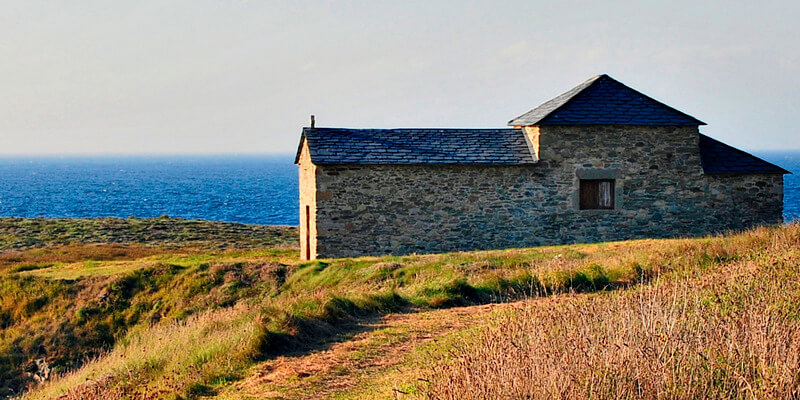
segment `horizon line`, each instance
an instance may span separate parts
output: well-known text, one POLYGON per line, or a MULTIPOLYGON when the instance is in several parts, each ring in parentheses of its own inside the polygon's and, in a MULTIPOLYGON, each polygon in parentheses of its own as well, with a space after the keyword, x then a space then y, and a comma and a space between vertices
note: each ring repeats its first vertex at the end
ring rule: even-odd
POLYGON ((295 156, 295 152, 154 152, 150 153, 144 152, 133 152, 129 153, 121 152, 107 152, 103 153, 0 153, 0 158, 40 157, 166 157, 175 156, 179 157, 194 156, 206 156, 210 157, 229 156, 273 156, 277 157, 282 156, 295 156))

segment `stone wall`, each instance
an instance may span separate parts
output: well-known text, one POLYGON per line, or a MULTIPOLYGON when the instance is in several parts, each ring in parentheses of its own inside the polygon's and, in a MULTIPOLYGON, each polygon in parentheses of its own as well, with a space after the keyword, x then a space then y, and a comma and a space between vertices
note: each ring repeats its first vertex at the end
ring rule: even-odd
MULTIPOLYGON (((316 239, 316 257, 344 257, 377 254, 403 254, 534 246, 538 245, 619 240, 633 238, 695 236, 732 229, 743 229, 756 224, 781 222, 782 205, 782 175, 755 175, 728 177, 703 175, 700 163, 697 127, 595 126, 542 126, 531 139, 538 140, 540 161, 534 166, 443 166, 359 165, 318 166, 316 170, 316 239), (616 208, 612 210, 578 210, 579 178, 616 178, 616 208)), ((301 243, 303 236, 303 191, 313 189, 304 186, 301 162, 301 243)))
POLYGON ((740 175, 736 176, 716 175, 706 176, 709 184, 709 208, 715 210, 714 215, 718 220, 720 229, 735 230, 765 224, 778 224, 783 222, 783 175, 775 174, 760 174, 756 175, 740 175))

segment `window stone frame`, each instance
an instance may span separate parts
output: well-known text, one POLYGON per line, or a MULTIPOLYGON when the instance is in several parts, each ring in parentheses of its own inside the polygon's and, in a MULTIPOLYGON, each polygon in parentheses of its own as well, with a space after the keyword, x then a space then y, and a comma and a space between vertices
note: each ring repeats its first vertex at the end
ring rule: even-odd
POLYGON ((623 209, 623 189, 624 183, 622 177, 622 171, 618 168, 577 168, 575 172, 575 176, 572 194, 572 209, 584 213, 603 213, 618 212, 623 209), (599 180, 601 179, 610 180, 614 180, 614 209, 580 209, 580 180, 599 180))

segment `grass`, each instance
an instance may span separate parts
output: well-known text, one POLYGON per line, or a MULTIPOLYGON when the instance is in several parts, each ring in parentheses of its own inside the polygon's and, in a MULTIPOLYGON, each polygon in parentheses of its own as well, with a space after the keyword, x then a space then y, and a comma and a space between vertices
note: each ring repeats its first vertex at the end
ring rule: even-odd
MULTIPOLYGON (((247 248, 259 248, 296 241, 297 229, 287 227, 251 225, 165 217, 140 219, 132 218, 125 219, 113 218, 79 219, 16 218, 0 217, 0 251, 22 250, 47 246, 68 245, 77 243, 88 244, 101 244, 112 250, 120 250, 119 245, 138 245, 176 248, 180 247, 193 246, 206 249, 247 248)), ((46 254, 57 254, 61 257, 69 257, 74 250, 65 254, 49 248, 46 254)), ((143 246, 132 246, 141 252, 143 246)), ((96 250, 91 256, 97 257, 96 250)))
POLYGON ((481 331, 478 340, 454 346, 446 352, 435 352, 432 363, 438 366, 426 373, 427 385, 418 385, 424 399, 484 399, 489 398, 570 399, 796 399, 800 394, 800 234, 798 226, 770 232, 759 231, 720 243, 722 252, 702 255, 700 266, 713 270, 699 277, 697 268, 682 268, 657 279, 653 284, 625 291, 583 296, 571 296, 553 301, 531 303, 523 310, 505 317, 481 331), (732 247, 730 242, 750 245, 746 247, 732 247), (761 241, 749 241, 762 235, 761 241))
MULTIPOLYGON (((648 240, 614 243, 395 257, 370 257, 302 262, 295 260, 297 250, 274 238, 255 239, 255 243, 277 243, 262 247, 233 246, 195 251, 185 247, 155 246, 160 250, 99 259, 74 257, 67 262, 47 259, 49 249, 62 252, 64 246, 83 246, 79 243, 30 245, 0 276, 0 375, 9 390, 33 389, 24 398, 104 398, 155 397, 195 398, 225 391, 229 384, 248 374, 252 366, 279 355, 313 351, 333 341, 352 337, 365 317, 409 310, 425 310, 568 293, 577 298, 605 299, 623 295, 598 295, 590 293, 636 293, 635 286, 671 276, 698 282, 716 273, 721 266, 742 262, 757 263, 799 242, 800 227, 794 225, 780 228, 760 229, 739 235, 698 239, 648 240), (42 362, 51 370, 51 377, 40 385, 42 362), (30 262, 36 257, 47 262, 30 262)), ((431 386, 415 391, 438 399, 442 378, 432 374, 431 386)), ((467 355, 479 348, 477 344, 455 350, 467 355)), ((435 361, 448 368, 455 368, 447 357, 435 361)), ((369 348, 355 357, 372 358, 369 348)), ((782 307, 793 309, 789 298, 782 307)), ((351 369, 342 369, 339 374, 351 374, 351 369)))
POLYGON ((226 264, 246 262, 256 262, 266 257, 275 262, 291 262, 295 261, 297 250, 286 247, 265 250, 230 250, 213 253, 183 253, 177 252, 163 253, 134 259, 106 261, 91 259, 78 262, 46 264, 23 264, 11 267, 10 272, 18 272, 20 276, 42 277, 51 279, 72 280, 88 277, 113 276, 120 276, 131 273, 140 269, 169 265, 175 268, 180 267, 185 268, 206 264, 226 264))
POLYGON ((215 394, 215 387, 238 377, 241 370, 238 366, 248 361, 252 352, 257 351, 263 332, 253 312, 247 309, 230 308, 205 312, 181 321, 172 321, 149 328, 131 331, 112 351, 75 373, 64 376, 59 384, 47 386, 36 395, 43 398, 82 399, 137 398, 146 399, 179 398, 178 392, 190 396, 215 394), (81 384, 75 384, 76 376, 81 384))

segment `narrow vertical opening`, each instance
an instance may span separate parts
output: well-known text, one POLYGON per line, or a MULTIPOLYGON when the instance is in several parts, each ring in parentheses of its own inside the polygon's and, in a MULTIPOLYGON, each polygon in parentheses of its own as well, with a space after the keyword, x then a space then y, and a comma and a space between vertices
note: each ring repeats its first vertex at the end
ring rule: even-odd
POLYGON ((306 235, 305 240, 306 259, 309 260, 311 259, 310 227, 310 206, 307 205, 305 208, 305 231, 306 235))

